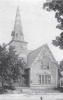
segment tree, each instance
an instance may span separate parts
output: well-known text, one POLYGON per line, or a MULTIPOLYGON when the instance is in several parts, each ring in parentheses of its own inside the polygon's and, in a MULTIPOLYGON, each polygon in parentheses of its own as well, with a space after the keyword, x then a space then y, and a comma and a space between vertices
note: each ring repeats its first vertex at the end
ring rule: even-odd
POLYGON ((8 54, 7 50, 0 45, 0 73, 2 84, 2 90, 4 93, 4 88, 3 88, 5 77, 6 79, 7 73, 7 69, 6 71, 7 67, 7 58, 8 54), (4 49, 4 50, 3 51, 3 49, 4 49))
POLYGON ((15 48, 11 46, 10 48, 9 46, 9 50, 8 50, 0 45, 0 75, 2 83, 2 90, 4 93, 4 84, 5 82, 9 84, 13 82, 14 81, 16 80, 14 79, 18 79, 18 76, 22 76, 22 73, 24 69, 24 64, 25 64, 22 59, 19 59, 18 54, 16 54, 15 48))
MULTIPOLYGON (((55 27, 61 30, 63 30, 63 4, 63 0, 49 0, 48 2, 46 1, 43 6, 43 8, 47 10, 47 11, 51 11, 51 10, 55 11, 55 18, 57 19, 58 23, 61 23, 55 27)), ((60 36, 57 36, 55 40, 52 40, 53 45, 54 45, 60 48, 61 49, 63 49, 63 31, 60 33, 60 36)))

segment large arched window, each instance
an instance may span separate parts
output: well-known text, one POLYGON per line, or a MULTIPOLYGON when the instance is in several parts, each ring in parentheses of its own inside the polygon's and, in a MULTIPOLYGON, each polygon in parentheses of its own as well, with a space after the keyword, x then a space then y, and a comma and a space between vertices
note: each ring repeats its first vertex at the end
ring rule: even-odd
POLYGON ((51 75, 49 74, 42 74, 44 75, 39 75, 39 84, 46 85, 47 83, 47 85, 51 84, 51 75))

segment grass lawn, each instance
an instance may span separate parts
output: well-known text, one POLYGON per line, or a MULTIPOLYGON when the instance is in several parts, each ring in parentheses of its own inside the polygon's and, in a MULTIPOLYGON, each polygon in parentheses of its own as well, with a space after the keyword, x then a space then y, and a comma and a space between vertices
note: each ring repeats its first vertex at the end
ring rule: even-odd
MULTIPOLYGON (((58 88, 50 89, 52 88, 44 89, 32 89, 28 87, 19 87, 9 86, 5 85, 4 88, 4 94, 44 94, 47 93, 45 94, 50 93, 63 93, 63 88, 58 88)), ((0 94, 3 94, 2 91, 2 87, 0 87, 0 94)))

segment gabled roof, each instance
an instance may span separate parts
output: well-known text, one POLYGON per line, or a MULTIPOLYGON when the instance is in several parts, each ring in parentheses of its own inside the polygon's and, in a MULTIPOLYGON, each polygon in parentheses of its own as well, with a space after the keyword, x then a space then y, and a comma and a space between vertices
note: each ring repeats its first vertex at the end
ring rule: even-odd
POLYGON ((27 50, 27 55, 31 52, 33 51, 31 50, 27 50))
POLYGON ((47 44, 44 45, 34 50, 28 54, 27 59, 27 65, 25 69, 30 68, 30 67, 38 55, 41 51, 41 49, 42 51, 44 47, 44 51, 46 49, 47 51, 47 47, 52 56, 54 60, 54 62, 56 62, 55 57, 54 59, 53 55, 50 50, 47 44), (46 47, 46 48, 45 49, 45 47, 46 47))
POLYGON ((27 59, 27 68, 29 68, 37 56, 40 52, 44 46, 44 45, 34 50, 28 54, 27 59))

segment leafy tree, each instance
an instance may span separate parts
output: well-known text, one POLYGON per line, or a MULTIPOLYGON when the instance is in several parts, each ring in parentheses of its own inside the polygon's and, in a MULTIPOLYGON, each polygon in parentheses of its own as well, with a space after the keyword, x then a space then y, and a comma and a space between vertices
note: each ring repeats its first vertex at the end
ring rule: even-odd
POLYGON ((14 82, 12 81, 14 81, 19 78, 17 77, 20 76, 22 77, 22 74, 24 70, 24 64, 25 64, 22 59, 19 59, 18 55, 17 55, 15 50, 14 47, 10 47, 8 51, 5 47, 6 46, 2 47, 0 44, 0 75, 2 83, 2 90, 4 93, 4 84, 5 82, 9 84, 12 83, 14 82))
MULTIPOLYGON (((55 27, 61 30, 63 30, 63 4, 63 0, 49 0, 45 2, 43 6, 43 8, 47 10, 47 11, 51 11, 51 10, 55 11, 55 18, 56 18, 59 24, 55 27)), ((52 40, 53 45, 54 45, 60 48, 61 49, 63 49, 63 31, 60 33, 60 36, 57 36, 55 40, 52 40)))
POLYGON ((2 91, 4 91, 3 84, 4 86, 4 82, 6 78, 7 74, 7 70, 5 69, 9 69, 7 67, 7 59, 8 53, 6 49, 0 45, 0 75, 2 83, 2 91), (3 51, 3 49, 4 49, 4 50, 3 51), (6 60, 5 61, 5 59, 6 59, 6 60))

